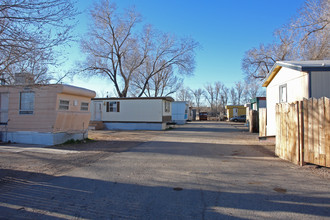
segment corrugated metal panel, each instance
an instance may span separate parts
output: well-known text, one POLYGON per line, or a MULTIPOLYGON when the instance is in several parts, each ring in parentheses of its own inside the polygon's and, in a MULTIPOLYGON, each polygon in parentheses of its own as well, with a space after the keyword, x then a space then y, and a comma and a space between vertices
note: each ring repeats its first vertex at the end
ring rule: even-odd
POLYGON ((330 71, 322 71, 324 72, 313 71, 311 74, 311 97, 318 98, 320 98, 324 96, 329 97, 330 97, 330 71))

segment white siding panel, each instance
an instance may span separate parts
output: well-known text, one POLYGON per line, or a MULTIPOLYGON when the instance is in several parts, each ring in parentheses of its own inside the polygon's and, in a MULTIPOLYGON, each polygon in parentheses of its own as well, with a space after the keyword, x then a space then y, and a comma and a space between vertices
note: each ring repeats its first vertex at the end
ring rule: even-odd
POLYGON ((102 121, 125 122, 161 122, 162 120, 163 106, 162 101, 164 101, 160 99, 150 100, 146 100, 140 99, 142 100, 105 100, 104 102, 102 116, 102 121), (115 101, 120 102, 120 112, 106 112, 106 102, 109 102, 115 101))
POLYGON ((308 98, 308 73, 298 71, 283 67, 281 69, 270 83, 267 88, 267 135, 272 136, 276 134, 275 106, 279 101, 279 86, 287 83, 287 102, 291 102, 299 100, 303 100, 303 98, 308 98))
POLYGON ((324 96, 326 97, 330 97, 330 71, 325 71, 321 72, 315 71, 311 73, 311 89, 312 91, 311 96, 315 98, 319 98, 324 96))

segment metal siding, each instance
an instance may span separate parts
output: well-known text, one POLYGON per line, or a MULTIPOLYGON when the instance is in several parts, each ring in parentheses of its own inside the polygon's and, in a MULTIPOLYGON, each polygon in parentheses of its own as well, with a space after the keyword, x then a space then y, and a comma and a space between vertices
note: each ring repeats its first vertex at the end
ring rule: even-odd
POLYGON ((315 98, 319 98, 324 96, 326 97, 330 97, 330 71, 322 71, 324 72, 313 71, 311 74, 311 97, 315 98))
POLYGON ((276 76, 267 87, 267 98, 266 102, 267 108, 267 136, 271 136, 276 134, 275 107, 276 103, 279 103, 279 87, 282 85, 287 84, 287 102, 291 102, 299 100, 303 100, 303 98, 308 98, 308 76, 309 74, 284 67, 277 73, 276 76))

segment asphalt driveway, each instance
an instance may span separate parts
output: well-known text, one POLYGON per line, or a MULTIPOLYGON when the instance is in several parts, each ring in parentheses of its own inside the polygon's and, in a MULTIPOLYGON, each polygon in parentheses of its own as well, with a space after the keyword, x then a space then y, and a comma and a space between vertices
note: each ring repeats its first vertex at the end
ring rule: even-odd
MULTIPOLYGON (((129 137, 134 145, 124 151, 115 152, 90 163, 72 169, 57 175, 39 174, 37 178, 4 177, 0 183, 0 217, 7 219, 163 219, 330 219, 330 178, 281 160, 272 155, 271 146, 264 147, 256 140, 256 135, 248 133, 242 124, 237 124, 218 122, 195 122, 171 130, 158 132, 118 132, 114 133, 103 131, 90 132, 91 137, 129 137)), ((32 172, 15 170, 24 174, 32 172)), ((119 145, 124 138, 115 143, 119 145)), ((73 150, 80 150, 79 146, 73 150)))

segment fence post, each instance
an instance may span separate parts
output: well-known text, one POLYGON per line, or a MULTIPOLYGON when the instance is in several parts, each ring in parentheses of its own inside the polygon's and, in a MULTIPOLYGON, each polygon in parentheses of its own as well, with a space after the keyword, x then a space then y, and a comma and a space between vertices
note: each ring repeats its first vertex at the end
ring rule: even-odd
POLYGON ((251 133, 255 133, 259 131, 258 127, 259 123, 258 120, 259 122, 258 117, 258 112, 254 110, 250 110, 249 118, 250 120, 249 126, 249 130, 251 133))
POLYGON ((305 164, 304 159, 304 108, 303 101, 299 101, 298 104, 298 129, 299 133, 298 137, 299 145, 299 165, 302 166, 305 164))
POLYGON ((319 110, 318 106, 319 100, 317 99, 313 99, 313 121, 314 119, 313 128, 313 136, 314 142, 313 140, 314 156, 314 164, 319 164, 320 160, 319 143, 319 119, 318 114, 319 116, 319 110))
POLYGON ((310 123, 308 118, 309 114, 309 103, 307 99, 304 99, 303 102, 303 108, 304 126, 303 130, 304 134, 304 139, 303 143, 304 143, 303 147, 304 157, 304 161, 309 161, 309 143, 310 145, 309 138, 309 123, 310 123))
POLYGON ((280 149, 281 137, 282 139, 281 134, 281 126, 280 109, 280 104, 276 104, 275 108, 276 114, 276 140, 275 145, 276 143, 275 148, 275 155, 280 156, 280 149))
POLYGON ((294 117, 296 118, 295 121, 296 119, 295 127, 296 131, 295 132, 295 147, 296 153, 295 151, 296 155, 296 162, 299 166, 300 162, 300 135, 299 112, 299 101, 296 101, 295 106, 295 113, 294 117))
POLYGON ((263 137, 267 135, 266 128, 266 117, 267 111, 266 113, 266 108, 260 108, 259 111, 259 137, 263 137))
POLYGON ((319 159, 319 165, 324 166, 326 165, 326 161, 325 148, 326 148, 325 143, 325 97, 319 99, 318 107, 319 113, 318 118, 319 124, 318 141, 319 159))
POLYGON ((326 167, 330 167, 330 100, 329 98, 325 98, 325 121, 326 125, 325 130, 325 145, 326 163, 326 167))

